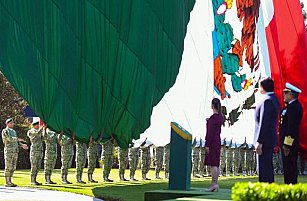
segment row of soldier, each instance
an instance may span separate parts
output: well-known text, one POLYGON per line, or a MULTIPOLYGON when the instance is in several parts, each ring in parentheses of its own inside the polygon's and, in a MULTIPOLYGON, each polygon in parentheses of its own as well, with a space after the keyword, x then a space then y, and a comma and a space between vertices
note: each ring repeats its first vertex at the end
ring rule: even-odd
MULTIPOLYGON (((220 167, 220 175, 225 176, 237 176, 242 172, 242 176, 253 175, 257 174, 257 165, 255 149, 254 145, 248 145, 245 139, 244 143, 238 146, 236 143, 232 143, 232 139, 228 144, 225 138, 221 144, 220 167)), ((193 177, 197 178, 207 176, 209 176, 209 174, 206 166, 204 166, 205 154, 205 147, 201 140, 197 143, 195 139, 192 145, 192 171, 193 177)), ((281 152, 279 147, 276 147, 274 151, 273 158, 273 162, 274 170, 275 174, 283 174, 283 170, 281 156, 281 152)), ((298 173, 301 175, 306 175, 307 171, 306 161, 302 158, 298 156, 298 173)))
MULTIPOLYGON (((57 155, 57 142, 61 147, 61 175, 63 184, 72 184, 67 180, 68 170, 71 167, 74 154, 74 143, 76 146, 76 179, 77 183, 85 183, 82 179, 83 170, 88 159, 88 182, 97 183, 93 178, 93 174, 96 167, 97 155, 97 143, 92 139, 87 143, 79 142, 75 140, 74 135, 70 138, 62 133, 58 134, 45 127, 39 128, 39 122, 37 121, 32 123, 33 128, 26 133, 31 143, 30 151, 31 173, 31 185, 41 185, 36 179, 39 170, 44 156, 44 171, 46 184, 56 184, 51 179, 52 172, 55 166, 57 155), (43 146, 43 140, 46 148, 44 153, 43 146)), ((242 145, 238 146, 230 141, 228 145, 225 139, 222 145, 220 163, 221 175, 238 175, 240 169, 243 176, 250 175, 254 175, 256 170, 256 158, 253 146, 249 146, 245 141, 242 145)), ((142 179, 148 181, 147 174, 151 166, 151 157, 150 150, 153 144, 146 140, 140 144, 131 144, 129 148, 116 148, 118 154, 119 166, 119 177, 121 181, 128 181, 125 177, 125 170, 129 163, 130 175, 130 180, 137 181, 135 177, 135 173, 139 165, 139 158, 141 163, 142 179)), ((5 147, 5 177, 7 186, 16 186, 11 182, 11 178, 16 167, 18 152, 18 144, 26 148, 25 141, 18 139, 16 133, 13 129, 13 123, 11 118, 6 121, 7 126, 2 132, 2 137, 5 147)), ((197 143, 195 139, 192 148, 192 173, 194 177, 208 176, 206 165, 204 167, 205 151, 204 143, 197 143)), ((103 171, 103 180, 106 182, 113 182, 109 177, 113 164, 114 150, 117 144, 113 137, 102 144, 102 151, 101 155, 103 171)), ((160 172, 164 168, 165 174, 164 178, 168 178, 169 170, 169 144, 162 146, 154 147, 154 153, 155 179, 161 179, 160 172)), ((278 154, 274 154, 276 171, 282 171, 280 160, 278 154)))
MULTIPOLYGON (((77 142, 74 135, 70 137, 62 132, 58 134, 45 126, 41 127, 39 125, 39 120, 32 123, 32 127, 27 133, 31 143, 30 151, 31 177, 31 185, 42 185, 37 181, 37 177, 44 156, 44 164, 45 184, 56 184, 51 180, 51 176, 56 163, 57 155, 57 142, 61 147, 61 176, 63 184, 72 184, 67 179, 69 167, 71 167, 74 154, 74 145, 76 145, 76 179, 77 183, 85 183, 82 179, 83 170, 88 159, 88 182, 98 183, 93 178, 93 174, 96 167, 97 155, 97 142, 91 138, 89 143, 77 142), (43 142, 45 142, 45 152, 43 149, 43 142)), ((135 172, 138 167, 140 156, 141 160, 142 178, 144 180, 149 180, 146 176, 150 168, 151 161, 150 152, 150 148, 153 144, 145 141, 138 146, 132 144, 129 149, 117 148, 119 160, 119 176, 121 181, 127 181, 124 176, 125 170, 128 164, 128 159, 129 157, 130 179, 136 181, 135 176, 135 172)), ((16 169, 19 148, 28 149, 28 147, 25 140, 18 138, 14 128, 13 118, 6 119, 6 128, 2 130, 2 138, 4 145, 5 171, 4 171, 6 186, 11 187, 17 186, 12 181, 13 174, 16 169)), ((102 144, 102 152, 101 156, 103 169, 103 180, 107 182, 111 182, 114 181, 108 178, 113 164, 114 148, 116 143, 113 137, 102 144)), ((164 161, 165 177, 168 178, 169 145, 166 145, 163 149, 164 157, 163 155, 164 161)), ((156 161, 157 166, 156 171, 156 178, 159 179, 159 173, 162 169, 162 165, 158 157, 156 161)), ((157 148, 158 150, 162 148, 157 148)))

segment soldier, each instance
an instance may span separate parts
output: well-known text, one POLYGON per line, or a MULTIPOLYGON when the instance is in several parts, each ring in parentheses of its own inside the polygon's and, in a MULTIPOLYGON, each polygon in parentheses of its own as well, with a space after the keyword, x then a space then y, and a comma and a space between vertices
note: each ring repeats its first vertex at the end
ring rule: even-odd
POLYGON ((32 124, 33 128, 28 131, 27 134, 31 142, 30 152, 31 172, 31 185, 41 185, 42 183, 37 182, 36 179, 37 175, 42 163, 43 155, 43 149, 42 136, 42 132, 44 127, 39 128, 39 121, 33 121, 32 124))
POLYGON ((164 147, 162 146, 158 146, 157 148, 156 146, 155 153, 155 166, 156 164, 155 169, 156 179, 161 179, 161 176, 160 178, 159 174, 161 170, 163 165, 163 161, 164 147))
POLYGON ((246 142, 246 136, 245 139, 244 143, 239 146, 240 153, 241 157, 241 161, 242 173, 243 176, 247 176, 247 167, 248 151, 248 144, 246 142))
POLYGON ((147 142, 147 138, 146 138, 146 142, 143 147, 142 145, 141 148, 141 163, 142 175, 142 179, 145 180, 151 180, 145 176, 148 172, 150 168, 151 160, 150 151, 150 147, 154 144, 148 141, 147 142))
POLYGON ((163 161, 165 174, 165 179, 168 179, 169 177, 169 166, 170 150, 170 143, 169 143, 165 145, 164 148, 164 163, 163 161))
POLYGON ((58 134, 55 132, 46 127, 45 128, 43 134, 43 140, 44 140, 46 145, 44 163, 45 182, 47 184, 57 184, 51 180, 51 178, 52 172, 55 166, 57 157, 57 142, 58 134))
MULTIPOLYGON (((72 136, 73 137, 66 136, 68 135, 63 135, 63 131, 61 131, 58 137, 59 139, 59 143, 61 147, 61 161, 62 163, 61 170, 62 184, 73 184, 67 180, 68 173, 68 169, 71 167, 74 153, 73 147, 75 142, 74 143, 75 137, 73 133, 72 136)), ((67 131, 71 134, 72 133, 71 130, 69 130, 67 131)))
POLYGON ((222 175, 223 177, 224 173, 224 168, 226 172, 226 160, 227 162, 226 157, 226 138, 224 138, 223 143, 221 145, 220 164, 220 175, 222 175))
POLYGON ((227 144, 226 147, 226 160, 225 162, 226 166, 225 168, 226 172, 226 176, 230 176, 231 171, 232 159, 233 161, 232 151, 231 146, 232 148, 232 139, 231 139, 227 147, 227 144))
POLYGON ((248 175, 254 176, 253 175, 255 174, 256 162, 256 158, 255 147, 252 145, 248 146, 250 147, 248 151, 248 175))
POLYGON ((97 144, 93 139, 92 137, 91 137, 89 142, 87 151, 88 163, 88 182, 93 183, 99 183, 93 179, 93 173, 95 169, 96 165, 97 157, 97 144))
POLYGON ((239 175, 238 173, 240 166, 241 161, 241 157, 239 147, 238 149, 236 142, 233 148, 232 147, 233 153, 233 160, 232 165, 233 163, 232 167, 233 173, 234 176, 238 176, 239 175))
POLYGON ((140 151, 139 147, 132 143, 130 146, 129 151, 129 159, 130 175, 130 180, 134 181, 138 181, 139 180, 135 179, 135 172, 137 168, 139 160, 140 151))
POLYGON ((127 166, 128 160, 128 148, 122 148, 118 147, 117 151, 118 151, 119 167, 119 176, 121 181, 128 181, 124 176, 125 170, 127 166))
POLYGON ((113 180, 109 179, 109 175, 112 168, 113 163, 114 145, 114 139, 112 135, 111 138, 106 141, 106 142, 102 144, 102 154, 101 158, 103 162, 103 180, 106 182, 113 182, 113 180))
POLYGON ((4 146, 4 150, 5 168, 4 172, 5 180, 6 184, 4 185, 7 187, 13 187, 17 186, 16 184, 12 183, 11 179, 16 168, 19 149, 19 146, 24 149, 28 149, 28 145, 22 143, 25 143, 26 141, 22 139, 17 137, 16 131, 13 129, 14 125, 13 120, 14 119, 10 118, 6 120, 6 128, 2 130, 2 139, 4 146))
POLYGON ((280 148, 277 146, 274 147, 273 156, 273 163, 274 173, 275 175, 280 174, 281 174, 281 158, 279 156, 280 148))
POLYGON ((202 142, 202 139, 200 139, 200 145, 199 150, 200 148, 199 155, 199 173, 201 177, 204 177, 205 176, 206 168, 204 164, 205 158, 205 143, 202 142))
POLYGON ((197 175, 198 171, 199 161, 199 144, 196 140, 196 138, 195 138, 192 145, 192 171, 193 177, 198 178, 200 177, 197 175))
POLYGON ((78 142, 77 140, 76 145, 76 156, 75 160, 76 164, 76 175, 77 183, 85 184, 87 182, 82 181, 82 175, 84 167, 85 167, 87 154, 87 144, 82 142, 78 142))

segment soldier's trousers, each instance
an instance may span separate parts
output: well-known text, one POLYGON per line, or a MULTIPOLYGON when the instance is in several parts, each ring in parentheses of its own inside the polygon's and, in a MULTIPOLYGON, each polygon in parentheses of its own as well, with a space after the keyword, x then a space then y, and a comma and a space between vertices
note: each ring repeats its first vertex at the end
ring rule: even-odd
POLYGON ((43 152, 41 151, 39 152, 30 152, 30 156, 31 170, 31 175, 36 176, 37 176, 38 172, 41 167, 42 162, 43 158, 43 152))
POLYGON ((95 153, 88 153, 88 174, 93 174, 94 171, 96 167, 97 154, 95 153))
POLYGON ((85 168, 86 160, 86 155, 77 155, 76 158, 76 171, 77 175, 81 175, 83 172, 84 166, 85 168))
POLYGON ((103 177, 104 179, 109 177, 110 172, 112 168, 113 162, 113 155, 106 155, 102 157, 103 161, 103 177))
POLYGON ((5 161, 5 165, 4 176, 7 177, 12 177, 15 170, 16 170, 18 155, 18 153, 6 153, 4 157, 5 161))
POLYGON ((193 173, 198 173, 199 162, 199 158, 197 157, 193 157, 192 170, 193 173))
POLYGON ((67 175, 68 173, 68 169, 71 167, 72 163, 73 155, 65 155, 63 156, 62 154, 61 163, 62 161, 61 174, 63 175, 67 175))
POLYGON ((169 173, 169 161, 167 160, 168 161, 164 161, 164 169, 165 173, 169 173))
POLYGON ((132 171, 133 174, 137 169, 139 160, 138 159, 137 157, 136 159, 132 160, 134 159, 129 160, 129 163, 130 175, 132 171))
POLYGON ((128 158, 122 158, 124 159, 120 158, 119 165, 119 174, 124 174, 125 170, 127 166, 128 160, 128 158))
POLYGON ((56 152, 55 154, 46 154, 44 160, 44 171, 45 175, 51 175, 56 163, 57 156, 56 152))
POLYGON ((142 170, 142 174, 147 174, 150 168, 150 164, 151 160, 150 158, 148 159, 142 160, 141 168, 142 170))
POLYGON ((160 160, 156 161, 156 163, 155 172, 158 173, 162 170, 163 162, 160 160))

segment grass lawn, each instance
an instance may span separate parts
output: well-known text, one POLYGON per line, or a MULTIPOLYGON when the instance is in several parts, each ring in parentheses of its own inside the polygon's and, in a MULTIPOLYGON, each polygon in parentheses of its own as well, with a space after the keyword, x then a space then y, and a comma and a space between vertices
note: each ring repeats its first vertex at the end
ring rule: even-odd
MULTIPOLYGON (((91 196, 108 200, 137 201, 142 201, 144 198, 144 192, 152 190, 167 189, 168 185, 167 180, 157 180, 129 182, 119 182, 118 169, 112 169, 110 177, 115 182, 111 183, 104 183, 102 180, 102 169, 97 168, 94 175, 94 179, 100 182, 96 184, 77 184, 75 177, 75 169, 69 169, 69 181, 74 183, 70 185, 61 185, 61 179, 60 170, 56 169, 53 174, 52 180, 58 183, 54 185, 44 185, 36 187, 39 188, 77 193, 91 196)), ((237 177, 220 177, 219 180, 220 188, 231 189, 235 182, 256 182, 258 177, 245 177, 239 176, 237 177)), ((30 170, 19 170, 14 173, 13 182, 22 187, 35 187, 30 185, 30 170)), ((191 187, 205 188, 209 186, 211 178, 207 177, 206 178, 192 179, 191 187)), ((41 170, 38 177, 38 182, 44 182, 44 175, 41 170)), ((303 183, 307 183, 307 176, 299 176, 299 182, 303 183)), ((3 169, 0 172, 0 185, 4 185, 3 169)), ((276 176, 275 179, 277 183, 283 183, 283 176, 276 176)), ((154 178, 154 170, 150 170, 148 174, 148 178, 154 178)), ((136 174, 136 179, 141 179, 141 173, 139 169, 136 174)), ((87 181, 86 168, 82 180, 87 181)), ((129 174, 129 170, 127 170, 125 174, 127 179, 129 174)), ((165 175, 162 171, 160 175, 165 175)))

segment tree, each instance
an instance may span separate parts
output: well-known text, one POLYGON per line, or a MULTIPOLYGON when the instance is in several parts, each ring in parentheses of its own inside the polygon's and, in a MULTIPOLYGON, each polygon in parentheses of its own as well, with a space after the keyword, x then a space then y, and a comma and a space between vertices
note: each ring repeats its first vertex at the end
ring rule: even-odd
POLYGON ((1 72, 0 73, 0 87, 1 91, 0 102, 0 127, 1 129, 6 126, 4 125, 6 119, 12 117, 17 124, 24 124, 25 120, 24 116, 23 115, 23 110, 26 104, 26 103, 10 84, 1 72))
MULTIPOLYGON (((5 126, 5 120, 10 117, 14 119, 15 125, 14 129, 15 129, 19 137, 27 140, 26 132, 29 128, 29 124, 26 124, 25 119, 23 115, 23 108, 25 107, 26 103, 10 84, 0 71, 0 89, 1 93, 0 98, 0 133, 5 126)), ((27 150, 20 149, 17 166, 17 168, 30 168, 29 159, 29 154, 27 150)), ((3 169, 4 167, 4 160, 3 156, 4 156, 3 152, 4 146, 2 142, 2 137, 0 134, 0 168, 3 169)))

